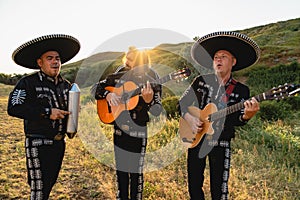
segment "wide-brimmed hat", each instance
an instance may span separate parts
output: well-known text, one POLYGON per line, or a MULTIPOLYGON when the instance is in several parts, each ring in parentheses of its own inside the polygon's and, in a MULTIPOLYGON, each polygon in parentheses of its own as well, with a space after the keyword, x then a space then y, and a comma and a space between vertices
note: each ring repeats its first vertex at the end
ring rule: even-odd
POLYGON ((220 32, 215 32, 204 36, 198 39, 194 44, 191 49, 191 56, 197 63, 206 68, 212 68, 213 64, 213 58, 215 53, 219 50, 226 50, 230 52, 235 57, 237 61, 235 66, 233 66, 232 71, 236 71, 250 66, 256 63, 260 56, 260 49, 256 42, 254 41, 246 35, 240 33, 228 31, 222 31, 220 32))
POLYGON ((20 65, 27 68, 34 69, 39 69, 36 60, 44 53, 51 50, 56 51, 59 53, 62 64, 68 61, 74 57, 78 53, 80 48, 80 44, 78 40, 71 36, 63 34, 54 34, 50 35, 46 35, 32 40, 25 43, 20 46, 13 52, 12 57, 16 64, 20 65))

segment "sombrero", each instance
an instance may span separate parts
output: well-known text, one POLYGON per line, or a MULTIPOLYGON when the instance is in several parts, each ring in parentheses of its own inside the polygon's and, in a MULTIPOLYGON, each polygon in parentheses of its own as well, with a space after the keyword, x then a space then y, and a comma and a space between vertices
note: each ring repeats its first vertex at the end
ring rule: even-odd
POLYGON ((61 34, 54 34, 50 35, 46 35, 32 40, 25 43, 20 46, 13 52, 12 57, 16 64, 20 65, 27 68, 34 69, 40 69, 37 65, 36 60, 44 53, 50 50, 57 51, 60 55, 61 62, 62 64, 68 61, 74 57, 78 53, 80 48, 80 44, 78 40, 72 36, 61 34))
POLYGON ((260 56, 260 49, 256 42, 254 41, 246 35, 240 33, 228 31, 222 31, 220 32, 215 32, 204 36, 198 39, 194 44, 191 49, 191 56, 197 63, 206 68, 212 68, 212 64, 214 55, 218 50, 226 50, 233 54, 237 60, 236 64, 232 69, 232 71, 236 71, 250 66, 256 63, 260 56))

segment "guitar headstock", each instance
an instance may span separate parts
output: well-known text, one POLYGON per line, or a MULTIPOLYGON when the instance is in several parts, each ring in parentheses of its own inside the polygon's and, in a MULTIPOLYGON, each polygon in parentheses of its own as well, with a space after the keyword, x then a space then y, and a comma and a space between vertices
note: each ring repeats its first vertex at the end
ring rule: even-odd
POLYGON ((170 74, 172 80, 183 80, 187 78, 191 75, 191 72, 189 68, 185 68, 181 69, 177 71, 170 74))
POLYGON ((275 87, 268 91, 264 93, 266 101, 267 100, 279 100, 283 99, 297 95, 300 91, 300 84, 289 84, 287 83, 283 85, 279 85, 278 87, 275 87))

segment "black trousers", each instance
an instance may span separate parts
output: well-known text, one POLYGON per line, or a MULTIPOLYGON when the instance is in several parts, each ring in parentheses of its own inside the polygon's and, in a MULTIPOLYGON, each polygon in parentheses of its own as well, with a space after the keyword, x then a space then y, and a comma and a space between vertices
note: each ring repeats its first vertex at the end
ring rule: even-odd
POLYGON ((210 176, 210 189, 212 200, 224 200, 228 199, 228 184, 231 154, 230 143, 229 141, 211 141, 210 144, 205 145, 212 145, 211 150, 206 156, 202 157, 199 156, 200 146, 190 149, 188 149, 188 158, 187 162, 188 176, 188 187, 191 200, 205 200, 203 188, 204 176, 204 172, 206 165, 206 161, 208 157, 209 162, 210 176))
POLYGON ((147 139, 147 130, 146 126, 134 131, 133 130, 124 132, 119 128, 115 126, 114 141, 114 146, 116 166, 117 184, 118 188, 117 197, 118 200, 142 200, 143 185, 144 181, 143 177, 143 173, 144 159, 146 151, 147 139))
POLYGON ((27 137, 25 141, 26 159, 28 178, 28 183, 30 186, 31 191, 30 198, 32 200, 47 200, 53 187, 57 180, 60 171, 65 150, 65 141, 63 140, 58 141, 49 139, 33 138, 29 138, 27 137))

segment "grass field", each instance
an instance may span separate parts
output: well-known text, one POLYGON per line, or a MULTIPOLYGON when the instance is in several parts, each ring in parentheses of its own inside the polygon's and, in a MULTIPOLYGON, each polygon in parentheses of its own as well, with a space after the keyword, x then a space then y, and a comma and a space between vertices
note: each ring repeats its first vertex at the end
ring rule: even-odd
MULTIPOLYGON (((258 199, 262 200, 279 199, 294 200, 299 199, 300 177, 299 165, 300 133, 299 123, 292 126, 277 122, 253 124, 255 121, 238 130, 237 136, 233 143, 232 167, 229 181, 230 199, 245 200, 258 199)), ((102 200, 115 199, 115 170, 104 162, 101 156, 95 154, 88 142, 94 137, 91 133, 96 133, 93 129, 110 130, 110 127, 102 126, 94 114, 95 104, 88 104, 83 106, 80 115, 80 124, 79 131, 74 139, 66 139, 67 146, 62 168, 58 181, 52 191, 50 199, 97 199, 102 200)), ((26 175, 24 145, 24 137, 22 120, 6 115, 7 97, 2 95, 0 99, 0 121, 1 129, 0 140, 1 144, 0 149, 0 199, 28 199, 29 187, 26 183, 26 175)), ((145 172, 144 199, 149 200, 188 200, 186 164, 186 153, 181 151, 182 147, 178 147, 176 159, 160 169, 145 172)), ((154 151, 168 145, 177 135, 178 120, 165 121, 159 134, 153 135, 148 141, 148 152, 154 151)), ((209 198, 209 179, 207 178, 204 187, 205 193, 209 198)), ((105 131, 109 144, 111 135, 105 131)), ((168 157, 159 157, 163 161, 168 157)), ((207 177, 209 172, 206 170, 207 177)))

